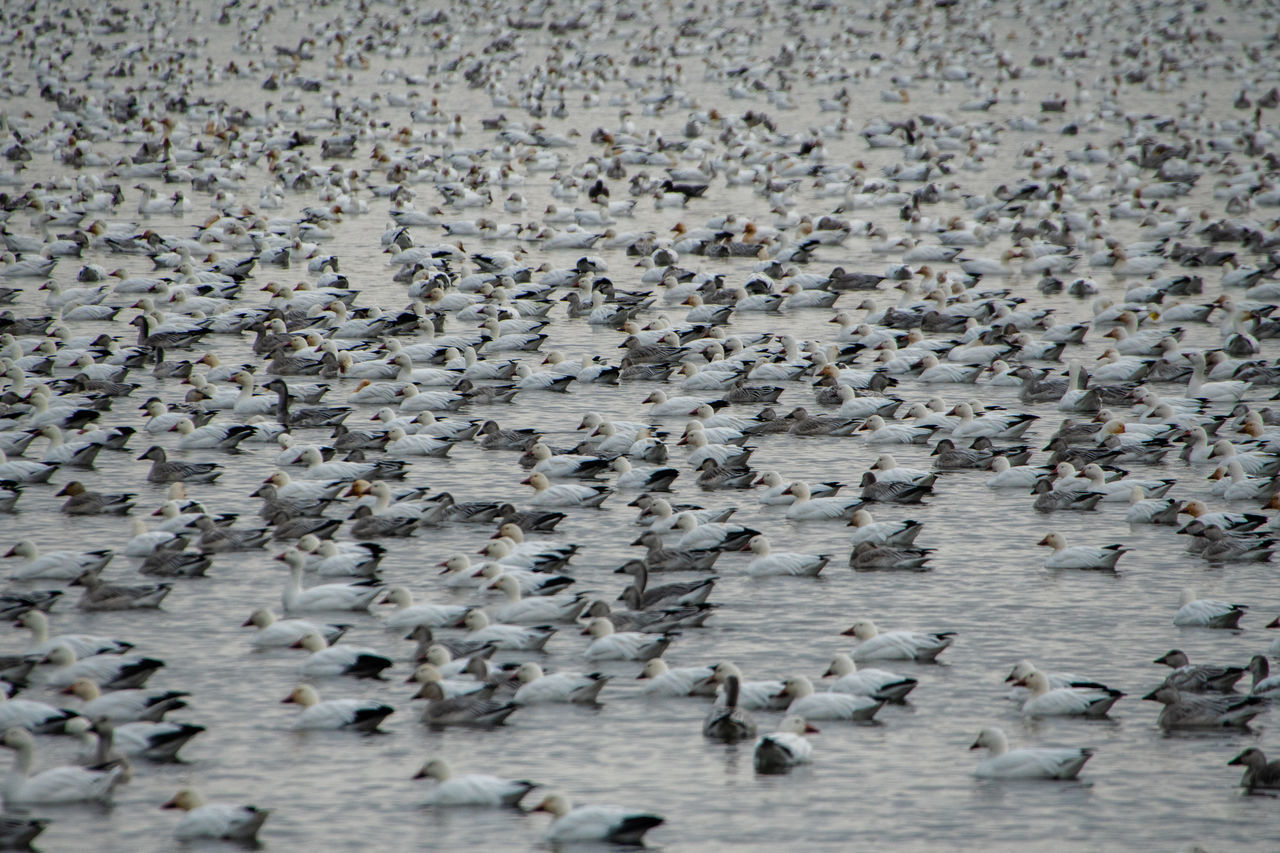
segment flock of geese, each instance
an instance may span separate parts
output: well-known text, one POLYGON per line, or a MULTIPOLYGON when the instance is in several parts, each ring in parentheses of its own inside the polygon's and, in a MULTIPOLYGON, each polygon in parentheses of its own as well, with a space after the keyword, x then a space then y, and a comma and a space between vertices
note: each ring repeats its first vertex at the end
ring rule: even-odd
MULTIPOLYGON (((260 599, 244 623, 243 654, 296 666, 286 682, 244 665, 255 695, 296 706, 292 729, 370 735, 411 713, 429 730, 518 731, 531 705, 663 702, 713 741, 750 744, 759 775, 822 764, 827 743, 911 711, 946 708, 931 665, 965 654, 966 633, 879 613, 847 591, 859 572, 894 572, 905 589, 955 570, 949 543, 911 513, 986 493, 1039 536, 1045 576, 1123 574, 1133 544, 1074 539, 1079 517, 1122 519, 1172 562, 1232 571, 1273 560, 1280 524, 1280 242, 1275 38, 1249 32, 1252 10, 1155 2, 1141 15, 1120 4, 1088 3, 1108 25, 1004 17, 943 0, 844 19, 838 4, 737 5, 684 18, 648 2, 621 3, 604 22, 585 4, 461 4, 404 17, 392 6, 241 5, 159 8, 11 10, 21 31, 4 45, 0 234, 0 530, 6 578, 0 610, 15 626, 1 664, 0 744, 15 756, 4 781, 0 847, 26 847, 47 827, 46 807, 110 800, 120 787, 213 737, 199 721, 202 691, 150 687, 157 673, 182 684, 185 610, 269 564, 279 600, 260 599), (716 624, 762 597, 782 625, 816 586, 855 612, 827 630, 829 669, 781 676, 752 678, 728 657, 692 666, 681 646, 733 642, 716 624), (100 623, 175 632, 173 645, 89 632, 100 623), (395 706, 362 685, 411 681, 395 706), (802 477, 799 460, 816 458, 826 480, 802 477), (1232 94, 1201 94, 1201 69, 1232 94)), ((1249 735, 1280 692, 1280 644, 1256 633, 1280 607, 1269 587, 1221 601, 1187 588, 1152 640, 1167 672, 1140 690, 1159 710, 1143 714, 1125 689, 1024 659, 981 662, 1008 674, 1009 719, 1151 720, 1159 731, 1221 730, 1200 745, 1207 763, 1241 765, 1247 793, 1280 792, 1280 768, 1249 735), (1193 662, 1178 648, 1211 628, 1235 633, 1232 663, 1193 662)), ((429 807, 485 806, 551 814, 545 841, 638 844, 665 819, 643 805, 582 804, 551 786, 431 755, 418 772, 429 807)), ((1012 742, 996 722, 954 735, 986 752, 971 771, 985 780, 1076 780, 1099 748, 1012 742)), ((276 805, 206 799, 197 780, 169 798, 176 838, 254 841, 276 805)), ((1009 534, 980 528, 966 533, 996 550, 1009 534)), ((1229 784, 1206 768, 1198 786, 1229 784)))

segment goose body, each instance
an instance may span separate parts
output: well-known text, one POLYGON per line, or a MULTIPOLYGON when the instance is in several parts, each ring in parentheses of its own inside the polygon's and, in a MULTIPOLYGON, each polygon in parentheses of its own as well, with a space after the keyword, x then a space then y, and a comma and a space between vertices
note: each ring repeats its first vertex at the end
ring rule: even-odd
POLYGON ((980 732, 971 749, 987 748, 989 755, 975 766, 974 775, 980 778, 1007 779, 1050 779, 1065 780, 1074 779, 1093 754, 1091 749, 1041 747, 1010 749, 1004 732, 996 727, 987 727, 980 732))

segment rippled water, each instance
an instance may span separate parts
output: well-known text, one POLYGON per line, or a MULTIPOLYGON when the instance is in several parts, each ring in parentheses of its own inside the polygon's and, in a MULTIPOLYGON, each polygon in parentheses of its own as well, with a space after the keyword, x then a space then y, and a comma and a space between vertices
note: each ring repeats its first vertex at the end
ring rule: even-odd
MULTIPOLYGON (((173 815, 157 809, 180 785, 194 784, 214 799, 255 803, 274 811, 261 836, 272 849, 526 849, 539 843, 547 818, 495 811, 434 812, 420 808, 426 789, 409 779, 428 755, 445 755, 456 769, 536 780, 581 802, 616 802, 666 816, 649 841, 669 849, 1020 849, 1052 843, 1075 849, 1174 849, 1195 840, 1211 850, 1267 849, 1275 844, 1276 800, 1241 796, 1229 759, 1248 745, 1280 750, 1269 715, 1244 734, 1164 735, 1155 724, 1158 706, 1138 701, 1165 673, 1149 661, 1176 646, 1198 661, 1244 662, 1271 640, 1261 628, 1279 606, 1272 564, 1206 566, 1167 528, 1128 528, 1121 503, 1091 513, 1035 514, 1021 491, 988 491, 979 472, 945 474, 923 507, 876 507, 877 520, 913 518, 926 524, 918 544, 935 549, 931 573, 852 573, 846 566, 848 531, 838 523, 791 523, 747 492, 699 492, 678 448, 677 499, 739 508, 735 519, 768 533, 776 549, 835 554, 821 579, 750 580, 742 574, 745 555, 725 555, 716 566, 718 610, 706 630, 686 630, 665 656, 673 666, 736 661, 748 678, 822 674, 833 653, 852 647, 839 633, 859 617, 873 617, 883 629, 955 630, 960 637, 938 665, 890 664, 921 682, 908 705, 885 707, 874 725, 821 724, 813 765, 778 778, 754 775, 749 745, 725 747, 700 737, 704 701, 644 698, 634 662, 601 664, 613 676, 599 708, 541 706, 520 710, 501 731, 427 730, 405 684, 411 646, 370 616, 335 616, 354 625, 344 642, 380 649, 397 660, 386 684, 330 679, 319 685, 322 697, 367 696, 396 706, 383 737, 289 731, 296 709, 279 703, 296 682, 297 652, 251 653, 241 622, 255 607, 278 604, 284 573, 270 552, 217 556, 207 581, 179 581, 160 612, 84 614, 64 603, 55 610, 54 631, 117 635, 167 662, 151 686, 191 691, 191 708, 172 717, 208 726, 177 765, 141 765, 110 808, 38 808, 54 821, 41 840, 46 849, 172 850, 173 815), (1023 720, 1000 682, 1018 658, 1091 677, 1128 692, 1107 721, 1023 720), (979 727, 1003 725, 1016 745, 1088 745, 1097 750, 1078 783, 1015 784, 974 780, 968 747, 979 727), (1050 528, 1079 543, 1123 542, 1129 548, 1116 575, 1045 571, 1037 540, 1050 528), (1253 606, 1241 632, 1174 629, 1170 620, 1182 587, 1253 606)), ((864 48, 886 53, 879 79, 849 83, 851 133, 827 142, 829 161, 863 160, 869 176, 900 159, 897 150, 868 150, 856 132, 870 118, 950 111, 969 96, 959 84, 940 94, 930 82, 912 89, 910 105, 879 103, 887 74, 918 71, 868 19, 864 48)), ((632 421, 646 417, 647 383, 524 395, 512 407, 476 408, 464 414, 540 429, 552 445, 575 443, 578 420, 591 409, 632 421)), ((611 599, 622 585, 612 571, 631 555, 634 512, 620 494, 598 511, 572 511, 550 540, 582 546, 571 567, 577 586, 611 599)), ((382 576, 428 602, 470 601, 443 588, 435 564, 453 552, 480 549, 490 530, 459 524, 389 541, 382 576)), ((753 465, 797 479, 857 481, 880 451, 856 439, 782 437, 756 438, 753 465)), ((63 517, 53 488, 27 487, 18 516, 0 516, 0 542, 30 536, 48 547, 122 547, 129 537, 128 520, 63 517)), ((448 460, 413 460, 409 483, 474 498, 526 498, 515 454, 484 451, 459 445, 448 460)), ((363 303, 399 308, 407 300, 378 246, 387 202, 372 198, 370 215, 346 218, 322 250, 337 255, 363 303)), ((725 83, 702 79, 700 50, 683 55, 684 89, 705 108, 767 110, 785 128, 804 129, 836 120, 813 107, 843 84, 794 85, 795 111, 778 112, 761 98, 729 100, 725 83)), ((1005 132, 986 172, 956 175, 967 191, 985 192, 1026 175, 1013 167, 1019 150, 1043 140, 1060 154, 1089 142, 1103 148, 1125 129, 1122 121, 1101 122, 1077 137, 1056 134, 1064 119, 1050 116, 1042 133, 1005 132)), ((647 198, 615 228, 659 231, 729 211, 769 222, 772 217, 759 195, 721 182, 682 211, 656 210, 647 198)), ((376 78, 385 66, 417 72, 489 43, 504 27, 461 27, 456 47, 438 53, 416 40, 407 59, 372 53, 350 81, 328 81, 347 101, 387 90, 376 78)), ((189 489, 211 512, 256 511, 246 497, 273 469, 274 446, 245 445, 216 484, 189 489)), ((797 11, 792 30, 743 28, 723 41, 731 63, 750 64, 776 52, 783 40, 820 38, 849 22, 842 12, 797 11)), ((1120 104, 1134 113, 1167 113, 1201 88, 1211 91, 1208 118, 1229 118, 1238 81, 1219 69, 1169 92, 1123 89, 1120 104)), ((93 489, 138 491, 138 515, 165 500, 135 457, 151 439, 138 435, 129 454, 104 453, 83 480, 93 489)), ((601 92, 603 106, 581 109, 572 91, 568 119, 543 118, 548 131, 581 133, 566 155, 576 165, 594 153, 590 131, 618 123, 617 81, 601 92)), ((503 112, 454 72, 431 94, 473 130, 461 144, 495 145, 479 120, 503 112)), ((620 336, 556 311, 550 348, 617 358, 620 336)), ((985 114, 950 112, 952 119, 998 121, 1035 113, 1039 98, 1072 85, 1049 69, 1027 69, 1024 104, 1002 101, 985 114)), ((263 31, 262 44, 290 43, 317 20, 357 19, 350 8, 283 5, 263 31)), ((800 338, 829 338, 829 311, 809 310, 769 318, 737 316, 729 332, 786 331, 800 338)), ((1001 45, 1020 62, 1055 49, 1024 38, 1050 22, 1017 18, 1012 4, 989 4, 989 30, 1024 35, 1001 45)), ((281 94, 258 90, 264 70, 241 80, 208 80, 192 93, 255 111, 281 94)), ((819 251, 813 266, 880 272, 891 260, 857 239, 819 251)), ((153 394, 177 402, 188 388, 133 372, 141 387, 102 422, 140 426, 136 405, 153 394)), ((610 19, 611 32, 581 35, 586 50, 623 58, 645 23, 610 19)), ((1033 306, 1053 306, 1060 321, 1088 319, 1088 302, 1040 295, 1029 279, 1008 281, 1033 306)), ((1177 478, 1180 498, 1203 494, 1209 468, 1134 465, 1134 474, 1177 478)), ((564 629, 548 644, 545 669, 582 669, 583 637, 564 629)), ((503 221, 532 219, 551 199, 547 173, 535 173, 522 188, 531 212, 513 218, 496 206, 484 214, 503 221)), ((231 28, 200 25, 215 64, 265 58, 237 52, 231 28)), ((527 72, 548 53, 547 32, 521 33, 509 75, 527 72)), ((688 111, 675 107, 652 117, 633 105, 636 126, 678 139, 688 111)), ((1251 8, 1222 5, 1220 29, 1231 39, 1251 39, 1251 8)), ((618 250, 599 250, 619 288, 637 287, 640 271, 618 250)), ((206 215, 209 196, 195 193, 196 211, 179 220, 155 216, 147 226, 184 235, 206 215)), ((1053 405, 1037 405, 1028 443, 1039 448, 1060 421, 1053 405)), ((210 341, 226 364, 254 360, 247 337, 210 341)), ((690 259, 691 265, 742 280, 752 261, 690 259)), ((1222 216, 1209 174, 1183 203, 1222 216)), ((37 763, 45 767, 69 758, 66 739, 40 738, 37 763)), ((906 382, 897 390, 908 402, 965 391, 906 382)), ((982 401, 1020 409, 1016 390, 978 386, 982 401)), ((88 255, 85 260, 146 274, 146 259, 88 255)), ((851 212, 901 233, 896 207, 851 212)), ((259 164, 236 193, 251 206, 267 176, 259 164)), ((928 448, 892 448, 903 466, 929 467, 928 448)), ((296 280, 306 270, 259 269, 250 284, 296 280)), ((813 405, 806 383, 787 382, 782 405, 813 405)), ((793 202, 799 210, 830 211, 803 181, 793 202)), ((45 152, 29 163, 29 181, 60 174, 45 152)), ((535 251, 529 260, 567 267, 580 253, 535 251)), ((34 90, 4 107, 49 116, 34 90)), ((1184 344, 1215 346, 1215 328, 1191 325, 1184 344)), ((44 294, 33 289, 18 300, 18 313, 40 313, 44 294)), ((118 556, 108 572, 127 582, 134 576, 128 560, 118 556)), ((1105 294, 1120 298, 1128 282, 1099 276, 1105 294)), ((1219 293, 1220 270, 1205 269, 1206 300, 1219 293)), ((79 323, 75 333, 120 332, 120 325, 79 323)), ((63 260, 54 277, 71 286, 78 264, 63 260)), ((335 382, 326 402, 341 402, 356 382, 335 382)), ((959 203, 927 207, 930 216, 964 215, 959 203)), ((118 157, 137 143, 98 143, 97 150, 118 157)), ((342 168, 368 168, 368 142, 342 168)), ((1137 238, 1135 225, 1109 221, 1122 241, 1137 238)), ((420 184, 418 208, 437 203, 429 184, 420 184)), ((1093 332, 1078 356, 1095 357, 1101 339, 1093 332)), ((407 124, 403 111, 384 108, 378 119, 407 124)), ((324 48, 301 72, 320 77, 324 48)), ((1000 239, 973 254, 995 257, 1007 245, 1000 239)), ((1097 104, 1093 65, 1077 73, 1093 93, 1097 104)), ((315 197, 289 195, 287 215, 315 197)), ((11 631, 6 650, 20 650, 26 635, 11 631)), ((1113 50, 1099 31, 1093 37, 1102 57, 1113 50)), ((314 95, 303 95, 310 115, 323 112, 314 95)), ((437 238, 435 229, 414 229, 419 243, 437 238)), ((131 215, 136 195, 131 189, 119 216, 131 215)), ((468 250, 511 247, 466 240, 468 250)), ((659 422, 678 436, 682 418, 659 422)), ((765 731, 779 716, 756 714, 765 731)))

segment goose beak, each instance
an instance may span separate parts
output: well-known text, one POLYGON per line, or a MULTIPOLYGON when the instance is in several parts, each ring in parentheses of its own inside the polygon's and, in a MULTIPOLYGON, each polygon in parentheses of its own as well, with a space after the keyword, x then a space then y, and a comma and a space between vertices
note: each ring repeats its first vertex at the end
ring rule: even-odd
POLYGON ((855 636, 855 632, 853 627, 850 628, 840 633, 843 636, 855 636))

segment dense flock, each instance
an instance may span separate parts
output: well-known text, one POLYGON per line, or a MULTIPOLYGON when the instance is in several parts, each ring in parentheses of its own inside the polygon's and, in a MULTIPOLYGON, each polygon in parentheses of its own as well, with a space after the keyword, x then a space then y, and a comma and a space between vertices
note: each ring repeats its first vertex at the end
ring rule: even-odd
POLYGON ((1270 704, 1280 693, 1280 606, 1273 560, 1280 523, 1280 38, 1271 4, 1191 2, 656 3, 12 4, 0 42, 0 547, 6 629, 0 745, 6 748, 0 847, 153 849, 223 840, 288 848, 511 849, 590 842, 695 849, 847 848, 863 832, 894 848, 1057 842, 1085 847, 1262 847, 1273 838, 1280 778, 1270 704))

